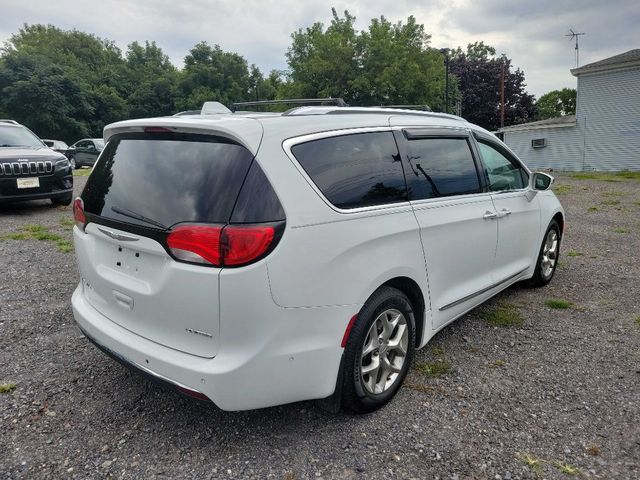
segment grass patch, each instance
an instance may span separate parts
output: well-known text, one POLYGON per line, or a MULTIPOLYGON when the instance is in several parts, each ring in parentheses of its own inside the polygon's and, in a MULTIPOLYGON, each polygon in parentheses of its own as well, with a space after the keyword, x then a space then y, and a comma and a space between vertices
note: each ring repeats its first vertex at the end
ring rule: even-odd
POLYGON ((565 254, 569 257, 577 257, 585 255, 581 252, 577 251, 570 251, 565 254))
POLYGON ((78 169, 73 171, 73 176, 88 176, 91 174, 92 170, 91 168, 80 168, 78 169))
POLYGON ((437 356, 441 358, 444 354, 444 349, 440 346, 434 346, 432 349, 432 353, 437 356))
POLYGON ((493 309, 483 313, 482 316, 491 326, 507 327, 520 326, 524 323, 524 320, 517 309, 514 305, 503 302, 493 309))
POLYGON ((439 360, 432 362, 428 362, 418 363, 416 366, 416 370, 421 373, 431 378, 437 378, 448 374, 454 371, 450 364, 443 360, 439 360))
POLYGON ((559 471, 567 475, 573 476, 577 475, 581 475, 582 472, 577 468, 567 463, 559 462, 561 461, 557 461, 553 464, 559 471))
POLYGON ((552 298, 545 300, 545 305, 553 309, 568 309, 572 307, 573 307, 573 303, 563 299, 552 298))
POLYGON ((71 218, 65 217, 61 217, 60 220, 60 225, 64 227, 68 227, 73 228, 74 224, 75 226, 75 221, 71 218))
POLYGON ((604 200, 600 203, 603 205, 612 206, 618 205, 621 203, 620 200, 614 199, 610 200, 604 200))
POLYGON ((613 232, 621 234, 624 234, 629 233, 629 230, 624 228, 615 228, 613 231, 613 232))
POLYGON ((17 385, 15 383, 11 382, 2 382, 4 383, 0 383, 0 393, 9 393, 15 389, 17 385))
POLYGON ((73 251, 73 246, 72 242, 57 234, 50 232, 48 228, 41 225, 35 225, 27 225, 22 228, 22 232, 14 232, 0 237, 0 241, 7 240, 28 240, 49 241, 55 243, 59 251, 66 253, 73 251))
POLYGON ((625 180, 635 180, 640 181, 640 172, 630 171, 621 171, 619 172, 575 172, 570 174, 570 177, 582 180, 595 180, 611 182, 621 182, 625 180))
POLYGON ((595 212, 599 211, 598 207, 594 206, 587 208, 588 213, 589 212, 595 212))
POLYGON ((536 475, 540 474, 542 471, 542 465, 544 461, 526 453, 524 454, 517 453, 516 457, 536 475))
POLYGON ((639 315, 634 318, 634 322, 638 325, 639 328, 640 326, 640 315, 639 315))
POLYGON ((571 190, 571 186, 569 185, 556 185, 558 186, 554 186, 553 190, 556 194, 561 195, 568 194, 571 190))
POLYGON ((499 359, 497 360, 496 360, 490 365, 492 369, 493 368, 498 368, 503 367, 506 365, 505 361, 499 359))

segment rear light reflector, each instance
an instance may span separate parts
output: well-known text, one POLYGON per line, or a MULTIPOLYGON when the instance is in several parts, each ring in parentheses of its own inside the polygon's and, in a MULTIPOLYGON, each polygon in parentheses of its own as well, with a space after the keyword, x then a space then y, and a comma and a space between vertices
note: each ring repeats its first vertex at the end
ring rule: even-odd
POLYGON ((225 226, 217 225, 205 225, 183 224, 174 228, 167 236, 167 245, 175 258, 182 261, 222 267, 236 267, 246 265, 258 260, 272 247, 276 231, 272 225, 229 225, 225 226))
POLYGON ((176 390, 180 391, 179 392, 196 399, 209 402, 211 401, 207 396, 199 392, 185 387, 177 386, 176 385, 176 390))
POLYGON ((170 232, 167 238, 167 244, 176 258, 188 262, 210 264, 216 266, 222 266, 220 242, 223 227, 219 226, 189 225, 183 225, 177 227, 170 232))
POLYGON ((357 319, 357 314, 356 314, 354 315, 353 315, 348 324, 342 339, 341 346, 343 348, 345 348, 349 338, 350 332, 352 329, 354 324, 357 319))
POLYGON ((275 229, 271 226, 256 226, 252 227, 238 226, 227 226, 223 232, 224 266, 235 266, 247 264, 263 255, 272 243, 275 233, 275 229))
POLYGON ((73 214, 76 226, 81 230, 84 231, 86 224, 86 216, 84 212, 84 207, 83 200, 78 196, 73 203, 73 214))

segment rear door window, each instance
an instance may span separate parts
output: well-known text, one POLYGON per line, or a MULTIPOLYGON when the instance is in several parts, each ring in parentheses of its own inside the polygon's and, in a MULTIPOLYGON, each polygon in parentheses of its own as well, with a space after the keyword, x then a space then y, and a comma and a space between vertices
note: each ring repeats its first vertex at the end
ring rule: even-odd
POLYGON ((329 137, 298 144, 292 147, 291 151, 305 171, 327 199, 338 208, 348 209, 400 202, 408 199, 403 169, 392 132, 370 132, 329 137))
POLYGON ((407 150, 407 183, 409 187, 411 200, 415 200, 477 193, 481 192, 481 184, 469 141, 467 138, 450 137, 436 138, 427 137, 411 139, 405 142, 407 150))
POLYGON ((162 226, 168 227, 181 222, 228 223, 239 192, 251 164, 253 156, 246 148, 222 138, 198 135, 170 134, 128 134, 112 137, 89 178, 82 195, 86 212, 109 219, 152 228, 162 226))

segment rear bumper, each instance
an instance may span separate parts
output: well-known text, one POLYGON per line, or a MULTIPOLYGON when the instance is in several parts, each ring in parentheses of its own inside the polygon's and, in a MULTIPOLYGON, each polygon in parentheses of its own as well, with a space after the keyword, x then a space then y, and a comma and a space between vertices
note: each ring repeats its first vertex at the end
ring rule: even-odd
POLYGON ((114 323, 92 307, 85 299, 81 283, 72 296, 73 313, 77 323, 87 337, 104 351, 126 365, 171 385, 203 394, 221 409, 231 411, 254 409, 305 400, 325 398, 334 393, 342 352, 340 342, 349 319, 359 307, 345 306, 298 309, 285 309, 278 307, 270 300, 271 306, 259 300, 236 305, 236 318, 227 318, 221 330, 227 333, 220 338, 220 348, 215 358, 205 358, 192 355, 152 342, 114 323), (253 323, 251 330, 247 330, 247 319, 253 323), (258 309, 262 314, 256 316, 252 309, 258 309))

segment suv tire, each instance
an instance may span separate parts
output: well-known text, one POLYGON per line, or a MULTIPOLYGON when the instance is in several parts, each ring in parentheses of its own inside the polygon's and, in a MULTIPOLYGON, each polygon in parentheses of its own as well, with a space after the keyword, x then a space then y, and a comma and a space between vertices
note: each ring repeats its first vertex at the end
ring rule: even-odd
POLYGON ((71 204, 73 200, 73 195, 74 194, 70 193, 69 194, 59 197, 55 197, 51 198, 51 201, 54 206, 67 206, 71 204))
POLYGON ((347 409, 359 413, 371 412, 380 408, 390 401, 399 389, 407 374, 414 354, 415 336, 415 319, 411 302, 405 294, 397 289, 389 287, 381 287, 369 298, 360 311, 349 335, 344 354, 344 369, 342 395, 342 406, 347 409))
POLYGON ((76 162, 75 158, 72 156, 70 156, 69 159, 70 165, 73 170, 75 170, 81 168, 82 165, 76 162))
POLYGON ((556 220, 552 220, 549 225, 545 233, 536 262, 536 266, 533 277, 528 282, 529 286, 538 287, 547 285, 553 277, 558 264, 560 249, 561 237, 559 225, 556 220))

